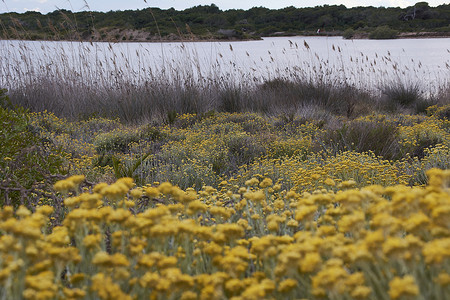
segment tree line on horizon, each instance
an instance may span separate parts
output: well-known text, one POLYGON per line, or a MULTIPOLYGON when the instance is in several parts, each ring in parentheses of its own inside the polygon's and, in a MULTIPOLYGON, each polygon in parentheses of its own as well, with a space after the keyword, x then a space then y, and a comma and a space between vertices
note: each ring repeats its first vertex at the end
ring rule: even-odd
POLYGON ((59 40, 106 40, 111 41, 196 38, 201 39, 237 39, 258 38, 262 36, 310 34, 316 34, 319 28, 322 34, 339 35, 345 32, 369 34, 380 28, 387 28, 396 32, 430 32, 450 34, 450 3, 432 7, 426 2, 419 2, 407 8, 391 7, 360 7, 348 8, 343 5, 327 5, 304 8, 288 7, 281 9, 270 9, 262 7, 254 7, 248 10, 238 9, 222 10, 214 4, 197 6, 183 10, 152 8, 137 10, 98 12, 89 11, 75 12, 68 10, 58 10, 45 14, 30 11, 23 13, 12 12, 0 14, 0 27, 2 39, 59 40))

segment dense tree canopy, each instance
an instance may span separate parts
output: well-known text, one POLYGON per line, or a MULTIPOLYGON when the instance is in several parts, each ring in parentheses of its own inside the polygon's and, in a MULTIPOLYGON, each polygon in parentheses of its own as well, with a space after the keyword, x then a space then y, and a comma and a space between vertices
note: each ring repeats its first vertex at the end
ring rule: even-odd
POLYGON ((312 33, 318 29, 327 34, 338 34, 350 29, 362 32, 369 33, 378 27, 385 26, 400 32, 450 32, 450 3, 431 8, 427 2, 418 2, 413 6, 405 8, 363 7, 347 8, 343 5, 326 5, 307 8, 296 8, 292 6, 277 10, 273 10, 262 7, 255 7, 248 10, 235 9, 223 11, 213 4, 193 7, 182 11, 171 9, 148 8, 141 10, 135 10, 100 12, 83 12, 73 13, 67 10, 59 10, 46 14, 35 12, 0 14, 0 22, 3 38, 46 39, 103 39, 134 40, 139 39, 196 37, 201 38, 247 38, 274 35, 288 35, 312 33), (142 36, 133 36, 138 33, 142 36))

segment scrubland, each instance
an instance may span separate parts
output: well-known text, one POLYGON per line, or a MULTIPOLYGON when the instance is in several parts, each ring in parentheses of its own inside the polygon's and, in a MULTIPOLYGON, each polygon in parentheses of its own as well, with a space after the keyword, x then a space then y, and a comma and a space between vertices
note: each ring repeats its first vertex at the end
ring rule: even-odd
MULTIPOLYGON (((310 68, 288 69, 278 77, 252 79, 245 73, 228 77, 208 76, 190 65, 182 68, 167 61, 165 77, 153 76, 147 70, 138 77, 132 66, 114 69, 116 65, 113 60, 105 72, 93 73, 82 52, 78 52, 80 65, 74 69, 62 59, 58 66, 42 66, 39 60, 24 60, 26 69, 14 68, 13 61, 0 63, 1 69, 15 79, 0 94, 1 145, 0 162, 0 298, 5 299, 380 299, 448 299, 450 295, 450 112, 448 83, 444 80, 427 91, 416 80, 386 80, 387 74, 373 76, 374 89, 341 80, 329 80, 328 63, 311 55, 310 68)), ((396 76, 404 75, 387 56, 382 63, 391 63, 396 76)), ((353 62, 372 70, 363 60, 353 62)))

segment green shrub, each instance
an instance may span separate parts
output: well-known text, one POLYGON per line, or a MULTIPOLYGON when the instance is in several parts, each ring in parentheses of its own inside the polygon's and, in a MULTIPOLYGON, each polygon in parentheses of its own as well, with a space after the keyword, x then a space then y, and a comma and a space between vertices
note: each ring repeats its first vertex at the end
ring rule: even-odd
POLYGON ((346 39, 352 39, 354 37, 355 31, 353 29, 349 28, 350 29, 346 29, 343 33, 343 38, 346 39))
POLYGON ((380 26, 378 27, 373 31, 369 34, 369 38, 372 39, 393 39, 397 38, 397 36, 398 32, 395 30, 390 28, 390 27, 386 25, 384 26, 380 26))
POLYGON ((129 145, 134 142, 138 142, 140 140, 140 136, 136 132, 132 132, 119 130, 116 130, 111 132, 100 134, 94 139, 94 145, 96 150, 98 154, 109 152, 120 152, 124 153, 127 152, 130 146, 129 145))
POLYGON ((46 141, 41 139, 36 132, 33 131, 28 119, 27 112, 24 108, 13 106, 10 102, 5 90, 0 88, 0 139, 1 143, 0 152, 0 204, 7 204, 14 205, 23 204, 26 198, 33 203, 38 202, 29 191, 39 182, 41 186, 45 185, 50 186, 52 183, 51 175, 67 173, 64 167, 62 154, 50 144, 46 141))
POLYGON ((163 138, 163 135, 157 128, 147 125, 134 129, 115 129, 115 130, 97 135, 93 142, 96 150, 99 154, 111 152, 119 152, 124 153, 128 152, 132 143, 137 143, 142 140, 153 141, 159 140, 163 138))

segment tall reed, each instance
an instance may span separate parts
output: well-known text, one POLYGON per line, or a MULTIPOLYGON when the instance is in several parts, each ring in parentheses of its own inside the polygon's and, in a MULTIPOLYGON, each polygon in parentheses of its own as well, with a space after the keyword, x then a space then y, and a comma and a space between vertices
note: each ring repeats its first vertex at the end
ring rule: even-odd
POLYGON ((151 119, 168 120, 170 114, 201 113, 213 110, 231 112, 249 111, 269 114, 300 113, 304 108, 313 106, 349 117, 368 109, 392 109, 392 102, 398 102, 394 109, 413 109, 424 110, 425 106, 448 100, 449 78, 449 64, 438 73, 431 72, 419 62, 403 63, 395 60, 390 54, 377 53, 373 56, 363 53, 355 56, 339 45, 329 45, 328 57, 321 56, 306 41, 302 42, 287 40, 283 49, 270 49, 263 55, 238 52, 238 43, 223 44, 214 42, 201 44, 181 42, 153 47, 145 44, 102 42, 36 42, 11 40, 22 36, 6 36, 0 42, 0 56, 4 58, 0 62, 0 87, 7 88, 12 101, 34 111, 48 110, 58 115, 72 119, 82 119, 94 116, 117 117, 126 122, 138 123, 151 119))

